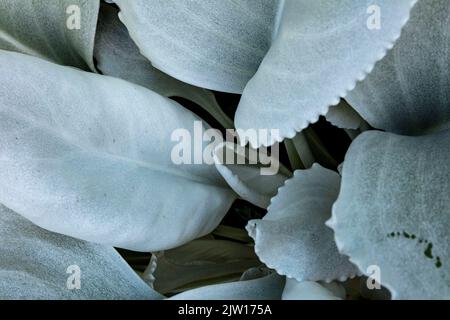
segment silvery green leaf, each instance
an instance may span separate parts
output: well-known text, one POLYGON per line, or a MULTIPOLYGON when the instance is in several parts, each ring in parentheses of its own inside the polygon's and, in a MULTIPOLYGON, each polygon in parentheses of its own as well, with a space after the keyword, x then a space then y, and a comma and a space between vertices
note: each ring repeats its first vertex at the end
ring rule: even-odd
POLYGON ((232 120, 222 111, 215 98, 213 93, 207 90, 189 85, 173 78, 154 68, 151 64, 145 57, 141 55, 138 48, 130 37, 126 28, 120 21, 118 17, 118 10, 108 5, 102 5, 100 12, 97 30, 95 48, 95 56, 97 63, 97 68, 105 75, 117 77, 140 85, 152 90, 166 97, 181 97, 189 100, 204 108, 208 112, 226 128, 234 128, 232 120))
POLYGON ((0 204, 0 257, 0 299, 126 299, 162 299, 163 297, 146 285, 127 264, 113 248, 81 241, 73 238, 49 232, 34 225, 16 213, 0 204), (78 284, 76 277, 80 276, 78 284))
POLYGON ((243 272, 250 268, 259 266, 261 264, 255 254, 252 246, 246 245, 232 241, 220 240, 199 239, 191 242, 185 245, 174 249, 156 253, 156 268, 152 275, 155 276, 154 287, 157 291, 163 294, 171 292, 183 291, 201 286, 207 283, 216 283, 234 281, 238 281, 243 272))
POLYGON ((450 299, 450 274, 448 266, 450 262, 449 240, 450 218, 450 205, 448 199, 450 191, 449 149, 450 131, 418 137, 410 137, 374 131, 361 134, 352 144, 345 159, 340 194, 333 208, 333 217, 327 224, 334 229, 337 246, 340 251, 348 256, 366 275, 371 275, 378 270, 379 282, 390 290, 394 299, 450 299))
POLYGON ((294 279, 287 279, 286 282, 282 297, 282 300, 338 300, 345 299, 346 295, 345 289, 341 284, 334 282, 330 283, 308 282, 310 281, 303 282, 299 282, 294 279))
POLYGON ((70 0, 48 1, 20 0, 1 0, 0 5, 0 49, 15 51, 46 59, 64 65, 74 66, 83 69, 95 71, 93 58, 94 43, 100 0, 70 0))
POLYGON ((262 1, 258 0, 236 1, 211 0, 207 1, 199 0, 116 0, 117 5, 121 8, 120 17, 129 30, 131 36, 141 50, 142 54, 148 58, 156 68, 178 79, 196 86, 221 91, 235 93, 241 93, 249 79, 255 74, 270 45, 278 1, 274 0, 262 1))
POLYGON ((446 0, 440 0, 432 1, 420 0, 412 11, 410 20, 405 27, 400 38, 394 47, 383 60, 377 63, 372 73, 351 92, 346 98, 353 107, 374 127, 400 134, 416 135, 435 130, 441 130, 447 127, 450 119, 450 61, 449 57, 450 45, 450 3, 446 0))
POLYGON ((207 286, 183 292, 170 298, 172 300, 280 300, 282 295, 283 290, 285 283, 285 279, 274 272, 267 270, 262 270, 254 268, 243 274, 240 281, 207 286))
POLYGON ((218 225, 236 196, 227 186, 213 165, 176 165, 172 160, 172 150, 176 144, 170 140, 175 129, 184 128, 192 137, 193 125, 198 118, 175 102, 144 88, 119 79, 83 72, 73 68, 63 67, 32 57, 12 52, 0 51, 0 170, 0 201, 12 209, 43 228, 85 240, 138 251, 156 251, 170 249, 209 233, 218 225))
POLYGON ((331 217, 331 208, 338 195, 340 182, 339 174, 315 164, 311 169, 295 171, 293 178, 286 181, 285 185, 279 189, 278 195, 272 199, 267 215, 261 220, 251 220, 247 227, 250 236, 255 239, 255 250, 260 260, 280 274, 301 281, 321 281, 330 282, 337 279, 342 281, 355 276, 358 272, 357 268, 349 262, 348 257, 341 255, 337 250, 332 230, 325 226, 325 221, 331 217))
POLYGON ((253 204, 262 208, 267 208, 272 197, 276 195, 278 188, 283 184, 290 174, 287 169, 283 167, 276 157, 268 157, 266 153, 261 149, 259 151, 249 148, 245 148, 230 142, 225 142, 217 146, 214 152, 214 159, 215 165, 218 171, 233 190, 243 199, 253 204), (270 165, 263 166, 258 162, 262 153, 267 161, 271 161, 270 165), (232 155, 230 163, 227 162, 229 155, 232 155))
MULTIPOLYGON (((370 0, 357 1, 351 0, 340 1, 328 0, 313 1, 308 0, 284 0, 274 40, 258 71, 246 87, 236 114, 235 123, 237 128, 246 129, 250 128, 259 129, 265 128, 280 129, 279 135, 272 135, 268 141, 269 145, 285 138, 293 138, 295 134, 318 120, 319 116, 327 114, 329 106, 338 104, 341 97, 345 97, 348 91, 353 89, 357 80, 362 80, 372 69, 376 62, 384 57, 386 52, 400 35, 401 29, 408 20, 410 9, 417 0, 381 0, 375 3, 379 6, 373 8, 374 2, 370 0), (374 28, 376 24, 370 24, 376 17, 377 8, 381 10, 380 30, 374 28)), ((261 146, 261 141, 257 141, 251 139, 247 139, 254 148, 261 146)))
POLYGON ((328 121, 335 126, 339 128, 346 129, 355 130, 359 129, 364 126, 365 120, 343 99, 338 105, 330 107, 325 117, 327 121, 328 121))

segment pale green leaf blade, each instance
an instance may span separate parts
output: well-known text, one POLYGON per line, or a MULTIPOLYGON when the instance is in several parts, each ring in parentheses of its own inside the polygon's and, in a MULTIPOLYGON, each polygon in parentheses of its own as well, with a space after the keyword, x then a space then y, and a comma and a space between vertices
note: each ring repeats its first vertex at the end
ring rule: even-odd
POLYGON ((342 281, 353 277, 359 273, 356 267, 350 263, 347 257, 340 254, 334 241, 334 234, 325 224, 326 220, 330 218, 332 205, 338 196, 340 180, 339 174, 315 164, 311 169, 295 171, 293 179, 287 180, 285 185, 279 189, 278 195, 272 199, 267 215, 261 220, 251 220, 247 227, 250 236, 255 239, 255 250, 261 261, 281 274, 301 282, 306 281, 321 281, 330 282, 334 280, 342 281))
POLYGON ((405 27, 400 38, 394 47, 383 60, 377 63, 372 73, 351 92, 346 98, 353 107, 374 127, 399 134, 418 135, 429 132, 442 130, 449 127, 450 115, 450 58, 450 3, 446 0, 438 0, 432 1, 420 0, 412 11, 411 18, 405 27))
POLYGON ((343 99, 338 105, 330 107, 327 114, 325 116, 326 120, 335 126, 339 128, 346 129, 355 130, 359 129, 364 126, 365 122, 363 118, 343 99))
POLYGON ((30 56, 0 50, 0 163, 0 201, 43 228, 82 239, 138 251, 158 251, 172 248, 212 232, 220 222, 235 198, 235 194, 229 189, 213 165, 174 164, 172 153, 175 144, 171 139, 173 131, 183 128, 192 136, 194 121, 201 120, 175 102, 142 87, 114 78, 94 74, 56 65, 30 56))
POLYGON ((330 283, 308 282, 299 282, 293 279, 287 279, 286 282, 282 297, 282 300, 340 300, 345 299, 346 295, 344 287, 338 283, 334 282, 330 283))
POLYGON ((81 241, 73 238, 49 232, 34 225, 19 215, 0 204, 0 235, 2 240, 0 246, 0 299, 38 299, 43 300, 78 299, 162 299, 163 297, 145 284, 127 264, 113 248, 81 241), (78 285, 75 278, 78 274, 80 276, 78 285))
POLYGON ((235 93, 241 93, 249 79, 255 74, 270 45, 276 10, 278 1, 274 0, 262 1, 258 0, 236 1, 211 0, 207 1, 199 0, 115 0, 121 10, 120 17, 130 32, 131 36, 141 50, 142 54, 148 58, 156 68, 178 79, 196 86, 214 90, 235 93))
POLYGON ((348 256, 367 276, 377 270, 380 282, 390 290, 394 299, 450 299, 449 249, 450 205, 448 199, 450 191, 449 149, 450 131, 419 137, 410 137, 381 132, 371 131, 360 135, 351 146, 344 163, 341 191, 333 209, 333 217, 327 224, 333 228, 339 250, 348 256))
POLYGON ((275 196, 279 187, 283 184, 290 174, 282 165, 275 156, 269 156, 261 149, 257 151, 250 148, 245 148, 230 142, 226 142, 217 146, 214 152, 214 162, 218 171, 233 190, 243 199, 253 204, 262 208, 266 208, 270 203, 270 199, 275 196), (262 159, 267 165, 263 165, 257 161, 262 159))
POLYGON ((95 36, 100 0, 69 0, 47 1, 21 0, 1 0, 0 5, 0 49, 16 51, 45 59, 64 65, 72 66, 88 70, 95 71, 93 56, 95 36))
MULTIPOLYGON (((386 0, 376 1, 381 11, 380 29, 374 29, 370 23, 375 14, 370 11, 374 4, 372 0, 355 1, 351 0, 340 1, 328 0, 313 1, 307 0, 285 0, 275 38, 258 71, 246 87, 235 117, 236 128, 245 129, 280 129, 279 135, 272 135, 268 141, 270 145, 285 138, 292 138, 298 132, 306 128, 309 124, 317 121, 320 115, 326 115, 330 106, 338 104, 341 98, 354 88, 357 80, 362 80, 378 60, 382 59, 400 35, 401 29, 408 20, 410 9, 417 0, 402 0, 396 1, 386 0)), ((248 139, 254 149, 267 141, 256 141, 248 139)))
POLYGON ((181 97, 189 100, 199 105, 212 115, 225 128, 234 128, 233 122, 222 110, 215 98, 213 93, 205 89, 192 86, 177 80, 165 74, 152 66, 150 62, 143 56, 140 53, 138 48, 130 37, 127 29, 120 21, 118 17, 118 10, 110 6, 102 5, 101 7, 95 45, 95 55, 98 70, 105 75, 117 77, 140 85, 152 90, 166 97, 181 97))

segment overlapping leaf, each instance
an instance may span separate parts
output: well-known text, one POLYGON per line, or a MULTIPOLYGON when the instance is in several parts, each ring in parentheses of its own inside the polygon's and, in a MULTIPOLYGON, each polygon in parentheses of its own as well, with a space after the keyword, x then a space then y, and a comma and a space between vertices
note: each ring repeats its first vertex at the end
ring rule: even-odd
POLYGON ((255 239, 255 250, 260 259, 268 266, 275 269, 278 273, 300 281, 323 281, 328 282, 338 279, 343 281, 350 277, 354 277, 358 272, 357 268, 349 262, 348 258, 340 254, 336 247, 332 230, 325 226, 325 222, 331 215, 331 206, 338 196, 340 179, 339 175, 316 164, 310 170, 296 171, 293 178, 287 181, 270 204, 267 215, 261 220, 253 220, 249 222, 247 229, 251 237, 255 239))
POLYGON ((258 0, 236 1, 211 0, 207 1, 199 0, 115 0, 121 10, 120 17, 129 30, 132 37, 141 50, 142 54, 148 58, 156 68, 184 82, 201 87, 221 91, 235 93, 241 93, 249 79, 255 74, 261 61, 269 48, 275 19, 278 1, 274 0, 262 1, 258 0))
POLYGON ((34 225, 19 215, 0 204, 0 236, 2 240, 0 246, 0 299, 141 299, 160 299, 164 298, 146 285, 127 264, 113 248, 85 242, 61 235, 49 232, 34 225), (79 276, 79 284, 73 282, 70 276, 79 276))
POLYGON ((365 273, 371 265, 379 267, 381 284, 390 289, 394 299, 446 299, 450 298, 449 248, 450 206, 448 199, 450 191, 449 145, 450 141, 450 132, 446 131, 436 134, 418 137, 409 137, 379 132, 367 132, 358 137, 352 145, 344 163, 342 184, 339 197, 333 207, 333 217, 327 224, 333 228, 339 250, 350 257, 353 262, 365 273))
POLYGON ((450 3, 446 0, 427 1, 420 0, 412 11, 410 20, 405 27, 400 38, 394 47, 383 60, 376 65, 372 73, 351 92, 346 98, 357 111, 373 126, 377 128, 401 134, 416 135, 431 131, 437 131, 448 127, 450 119, 450 61, 449 57, 450 47, 450 3))
POLYGON ((286 282, 282 297, 282 300, 338 300, 345 299, 346 295, 345 290, 341 285, 335 282, 331 283, 305 282, 299 282, 293 279, 287 279, 286 282))
POLYGON ((70 0, 48 1, 20 0, 1 0, 0 5, 0 49, 15 51, 28 54, 55 62, 63 65, 67 65, 89 70, 95 71, 93 59, 94 43, 100 0, 70 0))
POLYGON ((173 78, 154 68, 151 64, 145 57, 141 55, 138 48, 130 37, 126 28, 120 21, 118 17, 118 10, 110 6, 104 5, 101 7, 95 45, 95 56, 97 63, 97 68, 105 75, 117 77, 143 86, 167 97, 181 97, 190 100, 204 108, 207 111, 226 128, 233 128, 233 123, 221 109, 216 100, 213 93, 207 90, 189 85, 173 78))
MULTIPOLYGON (((338 104, 341 97, 345 97, 348 91, 354 88, 357 80, 362 80, 372 69, 375 63, 382 58, 400 35, 401 29, 408 19, 410 10, 416 0, 378 1, 376 8, 371 0, 358 1, 348 0, 343 1, 323 0, 318 1, 300 0, 285 0, 275 38, 257 73, 247 85, 236 114, 235 123, 237 128, 245 129, 252 128, 260 129, 265 128, 280 129, 280 134, 271 136, 269 144, 288 138, 293 138, 295 134, 318 120, 319 116, 327 114, 329 106, 338 104), (377 10, 381 10, 380 30, 373 28, 370 22, 377 10)), ((259 147, 261 143, 248 139, 253 147, 259 147)))
POLYGON ((219 224, 235 197, 212 165, 175 165, 171 158, 174 143, 170 138, 175 129, 183 128, 189 132, 193 132, 193 123, 199 119, 176 103, 142 87, 117 79, 88 73, 57 65, 22 54, 0 51, 0 201, 43 228, 86 240, 141 251, 158 251, 172 248, 209 233, 219 224))
POLYGON ((216 168, 234 191, 243 199, 262 208, 267 208, 272 197, 275 196, 278 189, 285 181, 290 176, 290 172, 282 165, 274 155, 268 156, 266 152, 261 149, 257 151, 250 148, 246 149, 229 142, 218 145, 214 152, 214 160, 216 168), (262 161, 266 165, 262 165, 262 161))

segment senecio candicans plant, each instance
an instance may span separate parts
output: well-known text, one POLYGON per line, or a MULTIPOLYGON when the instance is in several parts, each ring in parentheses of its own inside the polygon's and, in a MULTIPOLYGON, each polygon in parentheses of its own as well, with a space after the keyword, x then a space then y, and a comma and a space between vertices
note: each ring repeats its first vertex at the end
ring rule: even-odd
POLYGON ((0 0, 0 299, 282 299, 450 299, 450 0, 119 0, 103 2, 99 0, 0 0))

